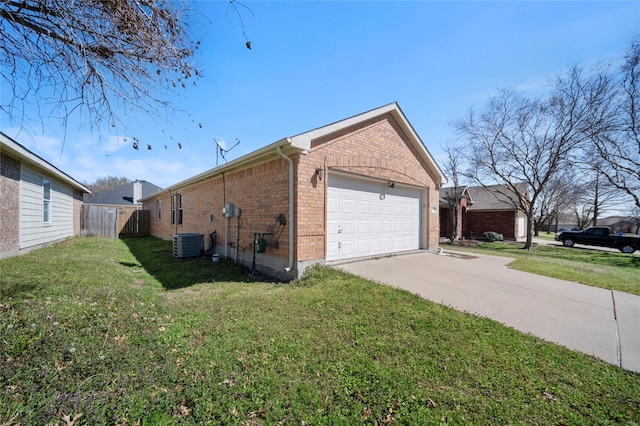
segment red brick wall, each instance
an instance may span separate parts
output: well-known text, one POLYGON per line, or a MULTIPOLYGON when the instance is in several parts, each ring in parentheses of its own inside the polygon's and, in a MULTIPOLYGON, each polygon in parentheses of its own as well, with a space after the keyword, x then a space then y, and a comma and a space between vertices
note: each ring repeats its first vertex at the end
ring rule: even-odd
MULTIPOLYGON (((450 210, 448 206, 446 207, 441 207, 439 216, 440 218, 440 237, 451 238, 453 230, 452 219, 450 210)), ((457 220, 459 237, 465 237, 464 225, 466 225, 463 220, 466 213, 466 209, 468 204, 468 198, 462 198, 458 207, 458 215, 457 220)))
POLYGON ((1 152, 0 157, 0 193, 2 200, 0 204, 0 258, 8 256, 17 253, 19 249, 19 214, 20 170, 20 161, 1 152))
POLYGON ((465 238, 482 238, 483 232, 491 231, 503 234, 504 238, 515 238, 516 222, 516 211, 483 211, 481 212, 468 212, 465 221, 465 238))
MULTIPOLYGON (((144 203, 144 209, 150 210, 150 223, 151 235, 170 240, 175 233, 201 233, 205 235, 205 248, 209 247, 209 234, 215 230, 217 234, 217 244, 224 255, 226 220, 222 212, 225 202, 241 209, 238 260, 251 261, 253 253, 253 244, 254 233, 267 233, 274 225, 276 216, 282 213, 289 221, 288 202, 288 166, 285 159, 279 158, 244 170, 226 172, 224 177, 220 174, 208 179, 174 191, 183 195, 183 224, 176 227, 171 224, 171 196, 165 193, 144 203), (161 210, 161 219, 157 220, 156 201, 159 197, 162 201, 161 210)), ((289 234, 287 225, 277 237, 279 248, 268 247, 267 254, 272 257, 288 260, 288 248, 289 234)), ((229 231, 228 242, 232 244, 228 252, 230 256, 235 257, 237 217, 229 218, 229 231)))

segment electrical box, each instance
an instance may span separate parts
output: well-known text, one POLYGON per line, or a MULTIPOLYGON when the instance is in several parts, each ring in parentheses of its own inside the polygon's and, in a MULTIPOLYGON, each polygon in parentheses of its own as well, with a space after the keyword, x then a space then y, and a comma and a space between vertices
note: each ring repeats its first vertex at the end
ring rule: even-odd
POLYGON ((258 253, 264 253, 266 250, 267 243, 265 239, 262 237, 257 237, 254 242, 255 246, 255 251, 258 253))
POLYGON ((242 210, 240 209, 242 208, 235 208, 235 214, 237 217, 241 217, 242 210))
POLYGON ((229 203, 225 205, 223 209, 223 213, 226 218, 233 217, 234 213, 234 207, 232 203, 229 203))

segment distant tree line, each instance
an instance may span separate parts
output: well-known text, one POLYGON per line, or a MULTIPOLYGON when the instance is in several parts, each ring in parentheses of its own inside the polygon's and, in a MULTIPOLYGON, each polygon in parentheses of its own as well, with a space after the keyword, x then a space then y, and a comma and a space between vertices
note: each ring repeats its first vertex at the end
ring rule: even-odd
POLYGON ((92 191, 91 196, 94 196, 98 194, 107 192, 133 182, 133 181, 125 177, 117 177, 109 175, 97 179, 92 183, 83 182, 83 184, 92 191))
MULTIPOLYGON (((446 156, 444 168, 455 187, 467 182, 511 199, 515 208, 524 213, 527 219, 525 250, 531 248, 533 235, 541 225, 550 223, 564 212, 571 212, 581 226, 596 224, 602 210, 615 202, 632 204, 640 212, 640 37, 634 37, 621 64, 614 66, 601 63, 588 69, 575 65, 553 80, 548 94, 538 97, 528 97, 514 90, 503 89, 480 110, 470 109, 467 115, 452 124, 459 134, 459 140, 445 147, 446 156), (526 192, 519 183, 526 183, 526 192)), ((460 201, 453 198, 449 203, 455 205, 460 201)), ((458 187, 449 193, 458 194, 458 187)))

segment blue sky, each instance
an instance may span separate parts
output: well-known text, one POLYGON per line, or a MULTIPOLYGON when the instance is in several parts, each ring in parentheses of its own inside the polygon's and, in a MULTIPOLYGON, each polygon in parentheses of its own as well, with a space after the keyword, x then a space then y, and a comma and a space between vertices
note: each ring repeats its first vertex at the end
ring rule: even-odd
MULTIPOLYGON (((442 146, 456 136, 449 123, 463 116, 471 106, 480 107, 500 88, 515 88, 532 94, 541 93, 549 79, 575 64, 590 65, 600 60, 615 61, 622 57, 634 34, 640 34, 640 2, 520 2, 352 1, 243 2, 251 11, 239 6, 246 34, 253 47, 246 50, 242 24, 226 1, 196 1, 202 23, 194 26, 194 36, 203 40, 197 60, 205 74, 196 87, 189 87, 170 99, 184 111, 163 122, 140 113, 126 117, 130 130, 123 134, 113 134, 110 129, 92 132, 71 122, 65 132, 57 121, 44 119, 44 126, 30 127, 33 123, 20 123, 2 114, 1 130, 79 181, 90 182, 107 175, 146 180, 164 187, 216 166, 215 135, 223 137, 230 145, 238 138, 241 143, 226 155, 231 160, 287 136, 291 136, 397 101, 431 153, 439 160, 442 146), (131 136, 137 136, 141 143, 140 150, 131 149, 131 136)), ((3 80, 2 102, 9 96, 3 80)))

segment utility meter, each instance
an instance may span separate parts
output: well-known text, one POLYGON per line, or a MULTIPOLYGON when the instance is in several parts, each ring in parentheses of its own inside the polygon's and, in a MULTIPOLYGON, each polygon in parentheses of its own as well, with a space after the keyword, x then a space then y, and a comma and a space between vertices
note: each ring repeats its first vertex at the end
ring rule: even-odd
POLYGON ((257 237, 255 240, 255 249, 257 253, 264 253, 266 250, 267 242, 265 241, 267 240, 262 237, 257 237))
POLYGON ((229 203, 225 205, 223 209, 223 213, 226 218, 233 217, 234 213, 234 207, 232 203, 229 203))

